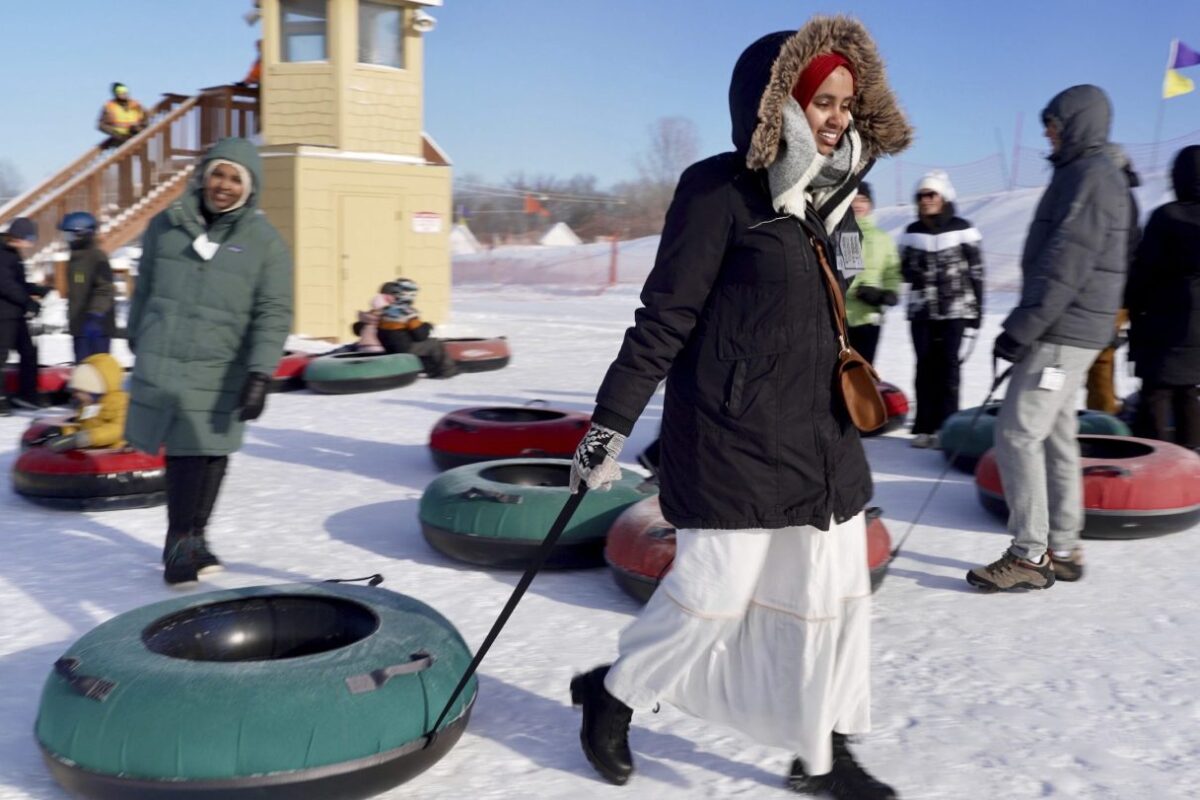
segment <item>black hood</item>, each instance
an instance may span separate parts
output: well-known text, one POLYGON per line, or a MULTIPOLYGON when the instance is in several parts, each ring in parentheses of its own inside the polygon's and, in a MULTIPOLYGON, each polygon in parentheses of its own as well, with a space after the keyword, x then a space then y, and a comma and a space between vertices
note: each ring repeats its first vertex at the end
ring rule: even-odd
POLYGON ((1068 88, 1054 97, 1042 112, 1042 120, 1044 124, 1051 120, 1057 123, 1061 138, 1061 147, 1049 158, 1055 165, 1063 165, 1104 148, 1108 144, 1112 118, 1112 106, 1105 92, 1097 86, 1086 84, 1068 88))
POLYGON ((732 129, 732 140, 737 152, 744 156, 750 149, 751 139, 758 124, 758 114, 763 95, 771 78, 772 67, 785 43, 794 35, 795 31, 780 31, 763 36, 748 47, 739 58, 734 68, 729 91, 729 101, 732 129))
POLYGON ((1195 202, 1200 201, 1200 145, 1191 145, 1180 151, 1175 160, 1172 172, 1173 187, 1178 200, 1184 202, 1195 202))

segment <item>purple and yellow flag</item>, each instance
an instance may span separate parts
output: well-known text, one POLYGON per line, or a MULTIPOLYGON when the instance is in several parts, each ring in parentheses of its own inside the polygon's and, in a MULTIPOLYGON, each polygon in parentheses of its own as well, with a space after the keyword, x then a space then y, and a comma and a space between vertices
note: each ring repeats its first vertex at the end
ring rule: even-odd
POLYGON ((1172 40, 1170 54, 1163 85, 1163 98, 1165 99, 1189 93, 1195 90, 1195 83, 1192 79, 1181 74, 1177 71, 1183 68, 1200 65, 1200 53, 1177 39, 1172 40))

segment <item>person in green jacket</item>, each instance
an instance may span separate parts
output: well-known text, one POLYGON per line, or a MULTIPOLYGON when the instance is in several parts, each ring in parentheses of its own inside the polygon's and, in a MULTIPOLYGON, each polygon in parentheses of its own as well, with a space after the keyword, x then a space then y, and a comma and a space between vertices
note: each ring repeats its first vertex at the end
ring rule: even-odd
POLYGON ((261 163, 255 147, 245 139, 231 138, 214 145, 197 169, 195 182, 184 195, 152 220, 144 236, 139 275, 128 319, 129 345, 136 354, 125 438, 137 449, 153 453, 165 448, 168 526, 163 554, 165 582, 177 584, 196 581, 200 574, 221 567, 207 545, 204 533, 226 470, 229 455, 241 447, 245 423, 261 416, 270 382, 292 323, 293 276, 290 257, 280 236, 256 206, 262 187, 261 163))
POLYGON ((96 243, 98 224, 96 218, 88 212, 78 211, 66 214, 59 225, 59 230, 65 232, 70 251, 67 274, 68 328, 73 340, 76 363, 81 363, 92 354, 110 352, 111 338, 115 330, 114 309, 114 294, 112 270, 106 254, 96 243))
POLYGON ((901 281, 900 261, 896 245, 888 234, 876 226, 871 217, 873 202, 870 184, 863 181, 851 206, 863 237, 862 246, 864 268, 852 281, 846 296, 847 331, 851 346, 870 362, 874 362, 885 307, 898 304, 898 291, 901 281))

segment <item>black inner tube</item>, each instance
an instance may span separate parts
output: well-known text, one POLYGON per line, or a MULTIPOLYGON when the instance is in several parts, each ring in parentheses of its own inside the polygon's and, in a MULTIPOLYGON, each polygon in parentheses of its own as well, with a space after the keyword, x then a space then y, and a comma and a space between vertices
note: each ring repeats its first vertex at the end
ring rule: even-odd
POLYGON ((565 414, 561 412, 546 409, 526 408, 484 408, 474 410, 469 414, 472 418, 484 421, 506 422, 513 423, 525 423, 549 421, 564 418, 565 414))
POLYGON ((500 483, 526 486, 549 487, 565 487, 569 486, 570 465, 566 463, 558 464, 534 463, 530 464, 509 464, 490 467, 481 470, 480 475, 483 479, 500 483))
POLYGON ((189 608, 154 621, 142 631, 142 641, 153 652, 170 657, 195 661, 227 662, 281 660, 332 651, 362 640, 379 629, 379 617, 366 605, 340 598, 296 595, 280 595, 230 600, 189 608))
POLYGON ((1151 446, 1140 442, 1117 438, 1112 439, 1081 436, 1078 439, 1082 457, 1088 458, 1110 460, 1144 457, 1152 454, 1155 449, 1151 446))

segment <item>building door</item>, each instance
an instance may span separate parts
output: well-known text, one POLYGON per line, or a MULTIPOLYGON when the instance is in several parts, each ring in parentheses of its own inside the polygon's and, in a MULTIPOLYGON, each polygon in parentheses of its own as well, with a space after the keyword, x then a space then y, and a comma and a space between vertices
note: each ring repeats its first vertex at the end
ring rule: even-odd
POLYGON ((340 267, 339 290, 339 330, 345 332, 339 336, 350 336, 350 328, 357 319, 358 311, 367 309, 370 300, 378 291, 381 285, 398 274, 399 248, 398 198, 372 195, 342 195, 339 199, 339 243, 340 267))

